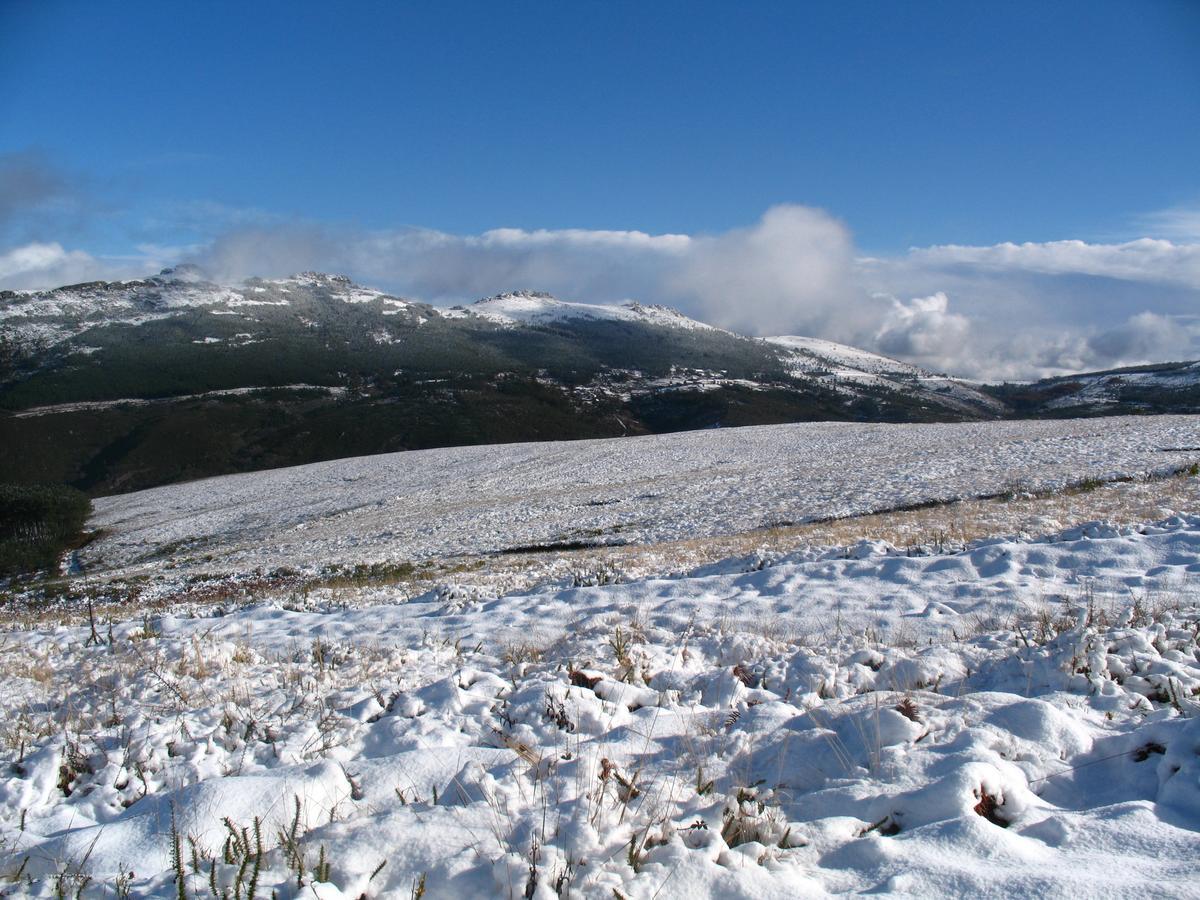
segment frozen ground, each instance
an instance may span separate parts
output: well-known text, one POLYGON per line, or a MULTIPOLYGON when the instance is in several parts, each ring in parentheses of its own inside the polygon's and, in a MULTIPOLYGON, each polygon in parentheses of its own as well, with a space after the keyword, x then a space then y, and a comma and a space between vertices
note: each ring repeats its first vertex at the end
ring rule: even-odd
POLYGON ((407 603, 319 612, 263 604, 212 617, 99 622, 97 644, 86 626, 15 631, 3 643, 1 834, 11 891, 50 897, 91 880, 83 895, 176 896, 174 842, 189 897, 255 887, 259 896, 409 896, 421 884, 427 897, 789 897, 863 891, 915 896, 1195 896, 1200 882, 1200 656, 1200 516, 1178 516, 1139 528, 1095 524, 1038 541, 992 540, 955 554, 909 556, 883 543, 732 561, 681 577, 495 597, 465 588, 444 588, 407 603))
POLYGON ((741 428, 624 439, 439 449, 368 457, 207 480, 100 499, 94 524, 106 533, 82 555, 90 573, 156 571, 169 558, 176 573, 355 563, 393 563, 550 545, 647 543, 733 533, 963 497, 1056 487, 1080 481, 1152 473, 1192 462, 1198 455, 1200 418, 1180 416, 925 425, 821 423, 741 428))
POLYGON ((0 640, 0 894, 28 896, 185 896, 607 898, 790 897, 873 892, 901 896, 1200 897, 1200 477, 1082 487, 1067 494, 947 506, 882 517, 731 535, 741 525, 1033 485, 1044 487, 1177 468, 1198 458, 1195 418, 933 427, 795 426, 618 442, 434 451, 364 460, 204 482, 103 501, 101 515, 113 531, 91 564, 129 572, 208 564, 218 568, 315 557, 343 563, 477 551, 558 536, 572 514, 636 516, 637 535, 722 534, 667 545, 589 550, 612 563, 505 593, 474 569, 411 598, 385 580, 330 594, 154 611, 103 607, 93 630, 78 617, 19 616, 0 640), (987 532, 1017 521, 1034 523, 1029 535, 975 539, 949 515, 987 532), (430 526, 353 544, 388 517, 430 526), (852 539, 885 523, 903 544, 852 539), (1114 520, 1062 526, 1091 510, 1114 520))

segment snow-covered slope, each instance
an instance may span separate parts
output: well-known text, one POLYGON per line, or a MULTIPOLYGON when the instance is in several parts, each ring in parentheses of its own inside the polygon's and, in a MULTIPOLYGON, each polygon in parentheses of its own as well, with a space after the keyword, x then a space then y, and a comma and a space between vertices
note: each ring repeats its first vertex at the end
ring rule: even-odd
MULTIPOLYGON (((249 313, 255 307, 293 305, 292 291, 323 290, 333 299, 354 305, 379 301, 394 311, 412 306, 413 302, 356 284, 344 276, 310 272, 279 279, 252 279, 230 287, 207 282, 195 267, 181 266, 143 280, 114 283, 95 282, 64 287, 51 291, 10 291, 0 296, 0 327, 12 338, 28 343, 39 341, 49 346, 101 325, 136 324, 166 318, 189 308, 210 309, 214 314, 249 313)), ((504 325, 541 324, 571 320, 616 321, 685 329, 716 330, 669 308, 630 301, 621 305, 601 305, 562 301, 540 292, 508 292, 477 301, 469 306, 440 310, 427 306, 425 314, 453 319, 473 317, 504 325)))
POLYGON ((991 539, 958 553, 911 557, 883 544, 799 552, 775 561, 732 561, 688 576, 503 596, 449 587, 405 603, 314 611, 267 604, 184 619, 167 613, 101 623, 98 641, 87 626, 18 629, 0 643, 5 744, 0 745, 0 864, 23 896, 206 896, 208 891, 299 897, 778 898, 879 893, 913 897, 1191 897, 1200 881, 1200 595, 1200 518, 1190 515, 1123 529, 1099 523, 1037 540, 991 539))
POLYGON ((1200 392, 1200 361, 1173 365, 1144 367, 1111 372, 1079 375, 1053 381, 1058 384, 1073 383, 1078 389, 1046 401, 1047 408, 1062 411, 1088 406, 1102 407, 1117 404, 1130 397, 1149 392, 1200 392))
POLYGON ((793 357, 801 371, 823 370, 842 377, 851 377, 871 375, 930 376, 928 372, 915 366, 887 357, 846 345, 816 338, 796 336, 777 336, 763 338, 770 343, 796 351, 793 357))
POLYGON ((174 571, 315 566, 332 563, 412 561, 462 553, 482 553, 535 545, 646 542, 737 532, 779 524, 850 515, 926 502, 1162 471, 1195 461, 1200 417, 1141 417, 1112 419, 913 425, 826 423, 767 426, 620 439, 440 449, 374 456, 198 481, 96 500, 95 524, 104 536, 86 549, 85 562, 93 571, 146 563, 156 568, 168 552, 174 571))
POLYGON ((290 307, 289 294, 294 287, 327 289, 333 298, 348 303, 363 303, 380 300, 400 309, 409 306, 409 302, 372 289, 355 285, 347 277, 310 272, 283 279, 250 279, 238 285, 226 286, 207 281, 195 266, 179 266, 145 279, 125 282, 96 282, 67 286, 49 291, 12 291, 0 293, 0 335, 19 344, 48 348, 98 327, 141 324, 170 318, 192 309, 206 310, 214 315, 230 315, 253 321, 255 307, 290 307))
POLYGON ((716 330, 711 326, 688 317, 671 308, 658 305, 646 305, 632 301, 619 305, 604 305, 562 301, 542 292, 508 292, 480 300, 468 307, 455 307, 454 311, 459 314, 472 315, 502 324, 544 324, 569 320, 617 321, 632 322, 678 328, 716 330))
POLYGON ((1007 411, 1003 403, 984 393, 975 385, 943 375, 935 374, 907 363, 847 345, 816 338, 796 336, 764 337, 765 342, 784 348, 789 354, 788 361, 797 376, 817 378, 833 384, 836 389, 853 391, 854 387, 867 387, 921 397, 968 416, 1004 415, 1007 411))
POLYGON ((1200 361, 1153 364, 1049 378, 1030 383, 1008 383, 992 386, 990 392, 1020 413, 1032 412, 1053 415, 1105 415, 1154 412, 1166 409, 1184 413, 1200 411, 1200 361))
POLYGON ((169 317, 188 307, 223 307, 246 302, 246 296, 238 290, 169 277, 166 273, 161 277, 130 283, 88 283, 45 292, 24 291, 7 293, 0 301, 0 334, 21 345, 50 347, 95 327, 121 324, 134 325, 169 317))
POLYGON ((388 584, 270 593, 240 605, 232 593, 171 607, 9 608, 11 628, 0 642, 0 867, 14 896, 201 896, 557 898, 776 898, 880 893, 908 896, 1190 897, 1200 879, 1200 522, 1193 489, 1174 494, 1185 504, 1138 523, 1089 522, 1035 537, 994 535, 949 553, 864 540, 847 546, 796 546, 627 581, 621 572, 496 594, 460 557, 536 541, 662 540, 968 495, 1159 472, 1196 462, 1200 416, 917 426, 778 426, 622 440, 450 449, 367 458, 208 480, 97 501, 97 521, 108 533, 88 550, 75 590, 104 601, 100 577, 123 565, 129 587, 209 572, 441 558, 454 579, 413 597, 388 584))

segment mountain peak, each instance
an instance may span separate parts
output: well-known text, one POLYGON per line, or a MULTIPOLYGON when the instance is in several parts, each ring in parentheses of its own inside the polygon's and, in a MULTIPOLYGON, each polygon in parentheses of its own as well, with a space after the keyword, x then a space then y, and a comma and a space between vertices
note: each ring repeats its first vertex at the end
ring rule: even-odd
POLYGON ((306 281, 324 283, 330 283, 344 286, 353 284, 352 280, 349 276, 342 274, 335 274, 312 271, 304 271, 285 280, 298 281, 306 281))
POLYGON ((661 305, 627 301, 619 305, 598 304, 559 300, 550 294, 539 291, 509 291, 477 301, 466 309, 471 313, 500 324, 511 325, 519 323, 542 324, 555 321, 577 320, 636 322, 646 324, 676 328, 717 330, 711 326, 690 318, 677 310, 661 305))
POLYGON ((172 281, 188 283, 197 283, 210 281, 207 275, 198 265, 190 263, 181 263, 174 266, 162 269, 155 278, 161 281, 172 281))
POLYGON ((472 306, 509 301, 529 300, 556 304, 561 303, 552 295, 544 291, 521 290, 514 290, 501 292, 489 297, 482 298, 474 302, 472 306))
POLYGON ((917 366, 855 347, 823 339, 801 336, 788 335, 765 337, 761 340, 786 349, 794 354, 800 369, 823 368, 835 373, 845 374, 851 372, 879 375, 924 376, 931 374, 917 366))

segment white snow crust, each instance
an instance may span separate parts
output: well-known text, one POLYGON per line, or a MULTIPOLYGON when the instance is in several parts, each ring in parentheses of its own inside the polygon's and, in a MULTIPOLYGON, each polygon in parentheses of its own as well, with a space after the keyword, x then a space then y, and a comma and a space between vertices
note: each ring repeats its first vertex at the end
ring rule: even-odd
POLYGON ((1146 475, 1190 462, 1197 455, 1182 448, 1200 446, 1200 417, 1181 416, 921 425, 814 423, 715 430, 648 437, 434 449, 358 458, 210 479, 96 500, 95 524, 105 535, 83 554, 89 568, 134 567, 169 544, 182 562, 190 554, 214 555, 227 567, 245 569, 357 561, 406 561, 548 544, 652 542, 735 532, 1012 490, 1050 489, 1088 478, 1146 475))
POLYGON ((0 799, 7 872, 22 864, 30 895, 52 896, 53 875, 72 865, 104 886, 132 870, 138 896, 174 897, 171 828, 197 846, 198 869, 184 872, 189 891, 203 893, 211 877, 230 891, 242 866, 221 856, 230 824, 267 833, 258 882, 285 897, 404 896, 423 879, 428 896, 533 897, 787 897, 869 892, 921 896, 1191 896, 1200 874, 1200 666, 1197 655, 1200 516, 1179 516, 1152 526, 1117 528, 1099 523, 1038 541, 993 539, 956 554, 912 558, 881 544, 722 564, 688 576, 496 597, 447 587, 408 603, 323 612, 255 605, 214 619, 170 616, 116 623, 103 646, 89 646, 87 627, 12 633, 5 645, 4 715, 10 723, 66 722, 7 754, 0 799), (305 863, 298 882, 281 841, 295 819, 305 863), (43 695, 67 694, 48 714, 43 695), (328 872, 313 868, 319 852, 332 862, 328 872))
POLYGON ((846 376, 857 374, 927 376, 928 373, 916 366, 851 346, 816 338, 797 336, 778 336, 764 338, 767 342, 801 352, 798 362, 812 362, 802 370, 807 371, 816 366, 827 366, 835 374, 846 376))
MULTIPOLYGON (((632 580, 604 571, 501 596, 462 579, 408 600, 373 589, 374 603, 309 603, 302 597, 247 604, 101 613, 99 624, 14 622, 0 642, 0 869, 14 895, 178 897, 177 868, 189 897, 222 892, 294 898, 408 897, 603 898, 801 897, 867 893, 914 897, 1195 897, 1200 879, 1200 511, 1187 509, 1139 524, 1089 523, 1041 536, 993 536, 952 552, 902 550, 880 541, 729 559, 688 572, 632 580)), ((1129 476, 1181 465, 1196 442, 1196 417, 944 426, 791 426, 617 441, 426 451, 224 478, 103 500, 97 520, 114 530, 92 564, 127 565, 141 553, 202 538, 218 560, 369 558, 374 551, 439 554, 513 544, 618 514, 642 538, 728 529, 780 515, 817 516, 953 493, 982 494, 1007 480, 1049 486, 1092 475, 1129 476), (375 543, 370 528, 394 529, 375 543)))
POLYGON ((618 305, 590 304, 560 300, 541 292, 508 292, 478 301, 465 308, 448 311, 462 315, 473 315, 506 325, 521 323, 541 324, 572 319, 588 319, 600 321, 633 321, 672 327, 692 329, 718 330, 711 326, 688 317, 668 307, 631 301, 618 305))

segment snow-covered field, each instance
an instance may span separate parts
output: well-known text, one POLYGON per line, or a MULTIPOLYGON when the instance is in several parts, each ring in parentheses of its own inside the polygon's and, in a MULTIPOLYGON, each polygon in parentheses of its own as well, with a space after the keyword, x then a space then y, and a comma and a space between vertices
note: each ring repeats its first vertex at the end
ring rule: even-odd
MULTIPOLYGON (((16 624, 0 643, 0 891, 31 896, 180 896, 379 897, 788 897, 867 892, 907 896, 1200 897, 1200 514, 1191 488, 1161 493, 1185 504, 1141 524, 1088 523, 1042 536, 992 537, 956 550, 916 552, 876 541, 740 556, 667 576, 626 579, 618 572, 501 595, 468 577, 408 600, 372 588, 373 605, 272 602, 100 619, 95 625, 16 624)), ((628 515, 639 541, 948 497, 1153 472, 1195 461, 1197 423, 1193 418, 940 427, 794 426, 647 439, 403 454, 197 483, 103 501, 100 517, 113 530, 90 563, 130 570, 200 551, 225 567, 251 563, 465 552, 568 537, 573 517, 628 515), (387 539, 368 540, 389 516, 399 523, 387 539)))
POLYGON ((156 570, 168 555, 177 573, 343 563, 404 562, 546 545, 644 543, 732 533, 969 496, 1059 487, 1091 478, 1100 480, 1172 469, 1200 458, 1200 417, 1166 416, 1074 420, 915 425, 814 423, 717 430, 636 438, 437 449, 367 457, 199 481, 97 500, 95 525, 106 531, 82 556, 90 572, 156 570))
POLYGON ((85 872, 109 887, 131 872, 136 893, 174 896, 172 810, 189 895, 256 879, 261 896, 405 896, 423 881, 427 896, 790 896, 876 889, 913 895, 1180 896, 1194 894, 1200 869, 1200 730, 1197 726, 1200 516, 1140 529, 1095 526, 1039 542, 995 541, 952 556, 907 557, 880 546, 797 554, 760 569, 758 560, 732 562, 692 576, 498 598, 450 589, 404 604, 320 613, 256 606, 217 618, 137 620, 99 628, 102 644, 90 644, 87 627, 10 634, 3 651, 5 773, 0 788, 8 873, 22 872, 19 890, 53 896, 55 874, 85 872), (226 818, 250 846, 230 845, 226 818))

